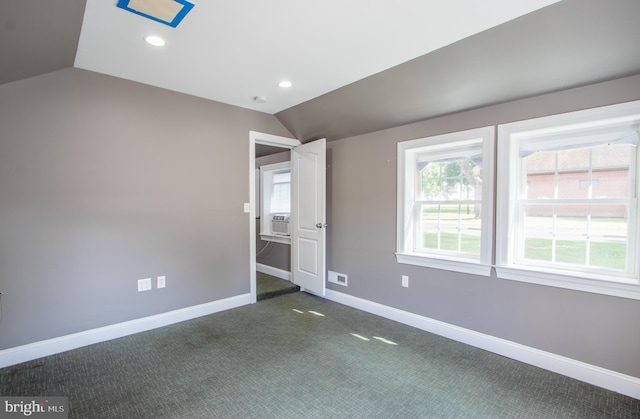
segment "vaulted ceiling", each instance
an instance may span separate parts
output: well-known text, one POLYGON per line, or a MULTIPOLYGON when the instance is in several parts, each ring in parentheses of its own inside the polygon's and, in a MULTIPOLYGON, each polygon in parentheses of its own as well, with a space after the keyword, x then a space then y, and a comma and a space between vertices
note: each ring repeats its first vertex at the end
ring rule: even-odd
POLYGON ((333 140, 387 128, 450 113, 640 73, 640 24, 640 0, 523 0, 379 1, 361 0, 306 3, 290 0, 222 2, 218 1, 199 2, 175 29, 116 7, 117 0, 1 0, 0 5, 0 84, 73 66, 272 114, 302 141, 323 137, 333 140), (141 42, 145 34, 161 34, 168 42, 164 48, 154 48, 141 42), (276 84, 285 78, 294 84, 286 90, 276 84), (257 96, 265 96, 266 102, 253 100, 257 96))

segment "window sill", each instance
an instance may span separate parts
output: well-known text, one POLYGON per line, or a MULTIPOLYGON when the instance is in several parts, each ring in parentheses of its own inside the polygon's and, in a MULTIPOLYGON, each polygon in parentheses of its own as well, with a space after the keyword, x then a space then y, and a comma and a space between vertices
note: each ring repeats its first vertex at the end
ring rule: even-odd
POLYGON ((485 276, 489 276, 491 272, 491 266, 481 264, 477 262, 459 260, 443 259, 414 254, 396 253, 397 262, 400 263, 439 269, 464 273, 485 276))
POLYGON ((545 272, 526 269, 502 266, 504 267, 496 267, 496 272, 498 278, 561 288, 581 291, 626 298, 640 300, 640 285, 632 283, 614 282, 598 279, 594 279, 565 275, 553 272, 545 272))
POLYGON ((260 233, 260 239, 264 241, 274 242, 284 244, 290 245, 291 241, 290 236, 281 236, 268 234, 264 234, 260 233))

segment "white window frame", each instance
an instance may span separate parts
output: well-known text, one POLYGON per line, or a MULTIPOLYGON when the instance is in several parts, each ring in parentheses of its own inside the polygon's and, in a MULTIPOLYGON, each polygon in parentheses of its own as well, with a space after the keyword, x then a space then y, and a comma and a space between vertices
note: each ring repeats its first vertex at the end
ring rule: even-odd
POLYGON ((272 181, 274 174, 287 170, 291 171, 291 161, 284 162, 261 166, 259 169, 260 177, 260 238, 265 241, 270 241, 285 244, 291 244, 291 238, 281 235, 274 235, 271 228, 271 208, 270 201, 273 188, 272 181))
POLYGON ((628 256, 630 264, 628 272, 615 275, 616 279, 612 280, 610 275, 590 272, 586 269, 562 269, 557 266, 538 266, 518 264, 516 260, 516 238, 519 221, 516 214, 517 184, 520 156, 520 142, 543 134, 568 132, 583 128, 595 128, 617 124, 634 123, 640 120, 640 101, 621 104, 521 121, 498 126, 498 132, 496 234, 496 271, 498 278, 525 282, 628 298, 640 299, 640 282, 637 252, 640 248, 639 242, 640 236, 638 197, 638 165, 640 161, 636 160, 636 168, 630 176, 635 180, 629 200, 631 204, 628 216, 628 256))
POLYGON ((490 276, 492 263, 494 204, 495 130, 492 126, 400 142, 397 146, 397 228, 396 258, 398 263, 408 264, 486 276, 490 276), (479 258, 470 258, 463 255, 422 252, 415 251, 413 241, 415 236, 414 221, 414 208, 416 204, 416 170, 417 156, 428 148, 434 151, 446 153, 447 148, 459 148, 460 144, 481 141, 483 160, 482 180, 481 251, 479 258))

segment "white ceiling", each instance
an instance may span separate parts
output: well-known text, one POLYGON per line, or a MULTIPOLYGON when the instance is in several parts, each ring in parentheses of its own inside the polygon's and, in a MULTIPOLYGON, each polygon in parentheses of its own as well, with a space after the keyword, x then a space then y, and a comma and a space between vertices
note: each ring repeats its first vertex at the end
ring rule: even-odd
POLYGON ((77 67, 246 108, 273 114, 400 64, 553 3, 560 0, 325 0, 321 2, 309 2, 297 0, 280 0, 192 1, 196 5, 176 29, 115 7, 117 1, 87 0, 84 18, 75 61, 77 67), (143 36, 156 33, 166 39, 167 46, 160 48, 143 43, 143 36), (277 83, 284 78, 293 81, 294 87, 287 89, 279 88, 277 83), (267 103, 257 103, 252 99, 256 96, 267 96, 267 103))

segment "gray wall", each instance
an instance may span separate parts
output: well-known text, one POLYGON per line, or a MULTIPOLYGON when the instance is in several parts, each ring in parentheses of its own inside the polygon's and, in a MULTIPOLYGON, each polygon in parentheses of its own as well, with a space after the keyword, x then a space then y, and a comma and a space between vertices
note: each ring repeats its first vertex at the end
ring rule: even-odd
MULTIPOLYGON (((275 242, 271 242, 267 248, 264 247, 270 242, 261 240, 260 235, 260 220, 256 218, 256 262, 265 265, 280 269, 289 272, 291 271, 291 249, 290 245, 275 242)), ((272 154, 256 158, 256 168, 265 165, 278 163, 286 161, 290 161, 290 151, 286 151, 272 154)))
POLYGON ((433 135, 615 103, 640 99, 640 75, 614 81, 478 109, 328 143, 328 269, 349 275, 349 288, 328 284, 329 288, 358 297, 595 365, 640 378, 640 301, 497 279, 494 275, 488 278, 396 263, 394 254, 396 238, 396 142, 433 135), (410 276, 410 288, 401 288, 402 274, 410 276))
POLYGON ((242 204, 248 201, 249 129, 290 137, 290 133, 272 116, 76 69, 68 69, 0 86, 0 287, 4 315, 0 325, 0 349, 11 347, 234 296, 249 292, 249 221, 242 204), (167 289, 137 293, 137 279, 166 275, 167 289))
MULTIPOLYGON (((24 344, 249 292, 248 221, 241 204, 248 201, 248 130, 291 136, 274 117, 80 70, 70 69, 0 86, 0 282, 4 317, 0 325, 0 349, 24 344), (136 293, 136 279, 166 274, 167 289, 136 293)), ((396 150, 397 141, 620 102, 640 99, 640 76, 628 78, 466 112, 328 143, 328 269, 349 274, 349 288, 327 285, 342 292, 640 378, 640 301, 443 271, 400 264, 395 262, 396 150), (410 275, 410 289, 400 287, 400 275, 410 275)))

